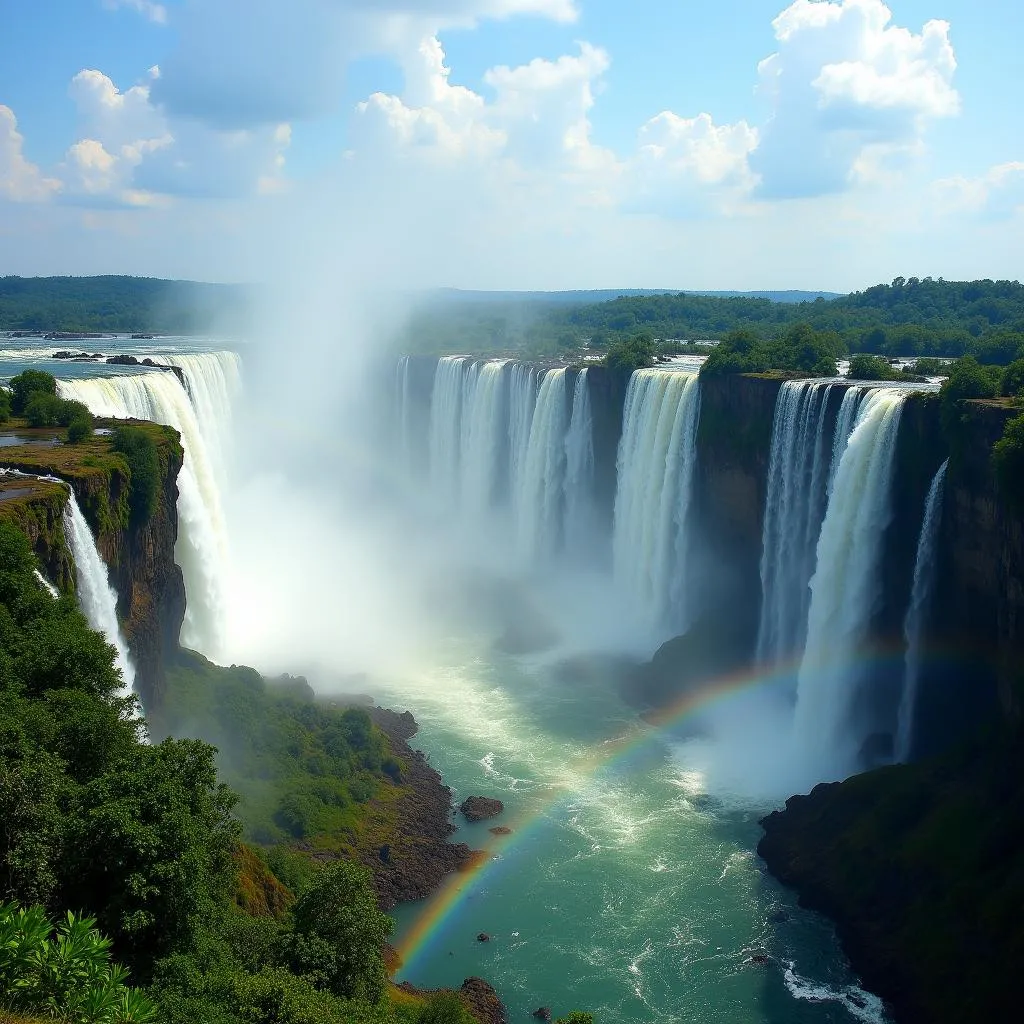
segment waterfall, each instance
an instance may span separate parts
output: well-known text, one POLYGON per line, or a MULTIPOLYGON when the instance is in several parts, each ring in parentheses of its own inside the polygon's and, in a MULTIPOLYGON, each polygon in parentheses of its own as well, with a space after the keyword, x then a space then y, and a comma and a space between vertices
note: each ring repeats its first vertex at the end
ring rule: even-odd
POLYGON ((530 437, 530 432, 538 394, 538 369, 532 366, 516 363, 512 368, 510 380, 508 445, 509 449, 509 487, 513 495, 520 493, 530 437))
POLYGON ((872 389, 858 399, 856 424, 836 468, 831 495, 818 543, 816 571, 812 579, 805 651, 799 672, 795 727, 797 743, 818 774, 842 775, 854 769, 860 741, 849 720, 854 701, 858 673, 855 662, 877 604, 883 533, 891 518, 891 477, 900 416, 906 392, 900 389, 872 389))
POLYGON ((648 614, 649 621, 676 632, 688 625, 686 570, 689 552, 689 524, 696 454, 696 437, 700 405, 699 379, 695 373, 656 369, 635 371, 628 385, 617 465, 618 480, 614 514, 613 549, 614 572, 618 582, 648 614))
POLYGON ((471 366, 464 379, 460 450, 460 466, 462 507, 471 514, 484 514, 493 506, 497 498, 505 453, 507 415, 506 410, 506 360, 494 360, 471 366))
POLYGON ((98 551, 91 531, 79 507, 73 490, 69 487, 69 497, 64 513, 64 528, 76 566, 77 594, 81 610, 92 628, 103 634, 116 651, 115 663, 123 680, 122 697, 134 692, 135 671, 119 626, 116 609, 117 596, 110 584, 107 568, 98 551))
POLYGON ((777 399, 773 423, 761 563, 762 601, 757 643, 757 661, 772 664, 802 649, 810 597, 809 582, 814 571, 817 540, 824 512, 825 488, 825 427, 829 398, 834 384, 815 381, 784 382, 777 399))
POLYGON ((59 599, 60 595, 57 589, 42 573, 37 567, 33 572, 38 581, 53 599, 59 599))
POLYGON ((459 481, 462 406, 464 389, 463 384, 465 371, 470 362, 468 357, 445 356, 439 360, 435 374, 430 413, 429 442, 431 483, 443 507, 450 507, 456 504, 460 490, 459 481))
POLYGON ((911 598, 904 626, 906 649, 904 686, 899 709, 894 753, 896 762, 907 762, 911 757, 914 734, 914 723, 921 673, 922 652, 924 633, 935 576, 935 553, 941 520, 943 490, 948 464, 947 459, 937 471, 929 490, 917 550, 911 598))
POLYGON ((402 356, 397 365, 395 383, 396 426, 397 442, 396 447, 400 464, 407 472, 415 472, 414 445, 412 435, 412 410, 410 360, 410 356, 402 356))
POLYGON ((566 465, 566 440, 568 407, 566 369, 551 369, 544 372, 531 423, 529 440, 518 488, 515 493, 515 508, 521 549, 528 557, 539 560, 556 553, 562 534, 563 499, 566 465))
POLYGON ((566 457, 565 490, 565 538, 567 550, 582 559, 592 553, 597 524, 594 500, 594 461, 593 424, 586 368, 577 373, 574 389, 570 422, 565 441, 566 457))
POLYGON ((185 577, 188 606, 182 631, 182 643, 216 659, 221 649, 224 604, 223 591, 227 561, 227 536, 220 496, 220 480, 228 439, 232 396, 237 383, 237 356, 229 352, 172 357, 180 365, 192 390, 192 400, 172 373, 160 371, 98 378, 58 381, 61 397, 83 401, 96 416, 145 419, 174 427, 180 432, 185 459, 178 480, 179 532, 175 555, 185 577))

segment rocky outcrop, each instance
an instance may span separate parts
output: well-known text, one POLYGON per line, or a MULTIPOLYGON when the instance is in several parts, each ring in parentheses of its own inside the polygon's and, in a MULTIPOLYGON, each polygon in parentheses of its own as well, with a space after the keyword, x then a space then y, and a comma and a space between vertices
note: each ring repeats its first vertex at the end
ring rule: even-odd
POLYGON ((459 808, 466 820, 472 822, 476 822, 496 816, 504 811, 504 806, 501 800, 478 796, 469 796, 462 803, 459 808))
POLYGON ((799 893, 801 904, 832 917, 853 967, 868 988, 887 999, 899 1024, 958 1024, 965 1021, 1013 1020, 1019 1013, 1019 966, 1024 956, 1024 928, 1019 924, 1024 885, 1020 851, 1024 846, 1024 739, 1019 730, 1002 729, 939 760, 881 769, 789 799, 785 809, 762 820, 765 833, 757 849, 774 875, 799 893))
POLYGON ((402 765, 400 793, 392 817, 367 834, 357 855, 372 872, 382 907, 389 910, 400 902, 425 898, 434 892, 448 874, 466 868, 485 855, 471 850, 466 844, 447 841, 455 829, 451 821, 451 791, 421 753, 408 745, 411 716, 379 708, 367 709, 391 743, 393 755, 402 765), (384 844, 388 846, 387 859, 380 856, 384 844))

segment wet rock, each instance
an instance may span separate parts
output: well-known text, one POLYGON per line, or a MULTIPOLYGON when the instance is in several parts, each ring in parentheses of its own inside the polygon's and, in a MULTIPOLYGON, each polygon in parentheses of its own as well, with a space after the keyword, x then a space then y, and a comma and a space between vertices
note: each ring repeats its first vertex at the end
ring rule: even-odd
POLYGON ((512 835, 512 829, 505 826, 494 826, 489 829, 489 832, 497 836, 512 835))
POLYGON ((382 862, 386 864, 390 863, 391 859, 391 849, 389 844, 385 844, 380 847, 379 853, 379 857, 382 862))
POLYGON ((747 962, 756 965, 767 965, 770 961, 770 957, 766 954, 760 952, 749 957, 747 962))
POLYGON ((540 1007, 533 1011, 532 1016, 540 1020, 548 1021, 552 1021, 552 1011, 547 1007, 540 1007))
POLYGON ((464 980, 460 992, 469 1004, 472 1012, 476 1019, 484 1024, 507 1024, 507 1017, 505 1009, 493 987, 481 978, 472 977, 464 980))
POLYGON ((478 942, 483 943, 489 942, 491 938, 489 934, 481 932, 476 937, 478 942))
POLYGON ((778 910, 771 913, 768 918, 768 922, 772 924, 779 924, 787 922, 790 920, 790 915, 788 911, 782 910, 778 910))
POLYGON ((461 804, 459 809, 468 821, 473 822, 484 820, 500 814, 504 809, 504 805, 500 800, 477 796, 470 796, 461 804))

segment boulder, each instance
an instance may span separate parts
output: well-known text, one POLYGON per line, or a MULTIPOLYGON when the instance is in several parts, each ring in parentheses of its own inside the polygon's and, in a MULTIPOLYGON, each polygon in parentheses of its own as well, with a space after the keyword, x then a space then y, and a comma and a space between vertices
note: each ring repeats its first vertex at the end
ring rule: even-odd
POLYGON ((490 941, 490 936, 486 933, 481 932, 476 937, 478 942, 484 943, 490 941))
POLYGON ((475 822, 496 816, 504 811, 504 805, 500 800, 478 796, 471 796, 462 802, 459 808, 467 821, 475 822))
POLYGON ((533 1011, 532 1016, 540 1020, 548 1021, 552 1021, 552 1013, 549 1007, 540 1007, 533 1011))
POLYGON ((512 833, 512 829, 505 826, 494 826, 489 829, 489 832, 495 835, 500 836, 508 835, 512 833))

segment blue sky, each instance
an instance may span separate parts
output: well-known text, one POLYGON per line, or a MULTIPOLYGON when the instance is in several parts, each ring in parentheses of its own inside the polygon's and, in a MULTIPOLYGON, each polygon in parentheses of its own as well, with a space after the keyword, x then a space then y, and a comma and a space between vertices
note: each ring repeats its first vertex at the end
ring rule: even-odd
POLYGON ((268 278, 310 259, 343 273, 467 287, 857 288, 894 276, 1021 277, 1024 272, 1024 107, 1017 101, 1024 83, 1024 5, 1014 0, 714 0, 218 0, 4 0, 0 14, 0 273, 137 273, 221 280, 268 278))

